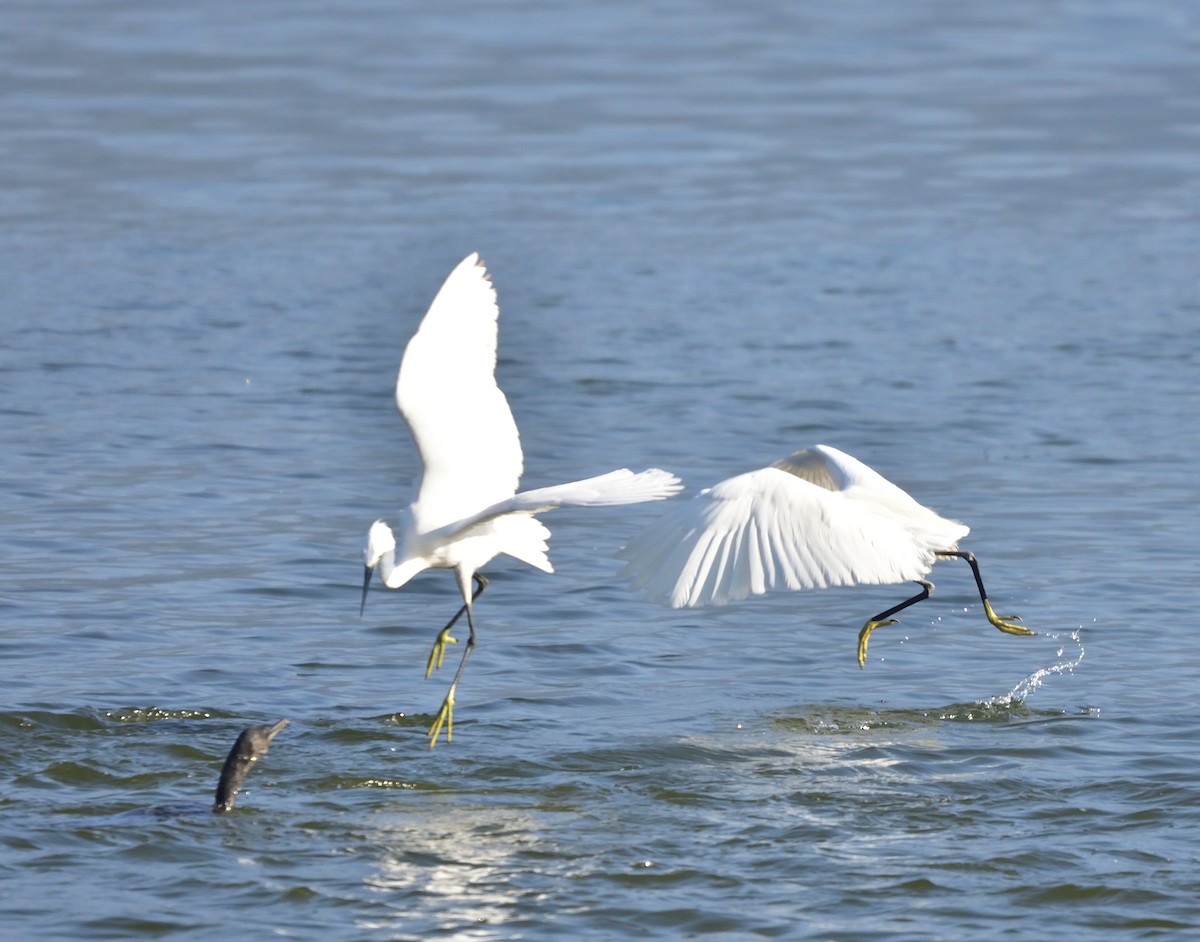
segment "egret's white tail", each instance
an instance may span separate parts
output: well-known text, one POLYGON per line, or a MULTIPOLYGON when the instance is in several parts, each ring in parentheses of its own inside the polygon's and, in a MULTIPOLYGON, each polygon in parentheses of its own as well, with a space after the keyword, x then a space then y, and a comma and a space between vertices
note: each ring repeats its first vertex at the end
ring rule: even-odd
POLYGON ((553 568, 548 558, 548 539, 551 533, 541 522, 531 515, 519 514, 495 518, 491 523, 494 533, 502 540, 503 552, 545 572, 554 572, 553 568))
POLYGON ((623 468, 598 476, 564 484, 530 490, 517 494, 511 501, 513 511, 535 513, 564 506, 611 506, 661 500, 678 494, 683 488, 683 483, 674 475, 657 467, 638 473, 623 468))

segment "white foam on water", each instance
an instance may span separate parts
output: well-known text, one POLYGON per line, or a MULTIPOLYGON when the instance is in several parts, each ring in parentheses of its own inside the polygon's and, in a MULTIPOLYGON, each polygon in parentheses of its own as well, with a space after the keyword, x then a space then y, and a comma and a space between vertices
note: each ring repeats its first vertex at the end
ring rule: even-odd
MULTIPOLYGON (((1082 625, 1065 637, 1077 646, 1078 651, 1068 658, 1067 653, 1068 644, 1064 644, 1058 649, 1056 657, 1060 659, 1048 666, 1039 669, 1016 684, 1013 689, 1006 694, 983 701, 983 706, 1008 706, 1021 703, 1048 678, 1055 675, 1071 672, 1084 660, 1085 650, 1080 637, 1082 625)), ((1048 638, 1059 638, 1064 636, 1051 633, 1045 633, 1048 638)))

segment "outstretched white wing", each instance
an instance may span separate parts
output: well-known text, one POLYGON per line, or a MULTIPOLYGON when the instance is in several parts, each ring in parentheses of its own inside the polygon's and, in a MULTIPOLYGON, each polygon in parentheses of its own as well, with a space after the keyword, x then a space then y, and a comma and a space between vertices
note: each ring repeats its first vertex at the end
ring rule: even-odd
MULTIPOLYGON (((469 517, 458 519, 433 535, 448 540, 468 536, 475 528, 501 518, 524 517, 568 506, 582 507, 615 506, 662 500, 676 495, 683 489, 682 483, 675 475, 661 469, 653 468, 638 473, 621 469, 583 480, 526 491, 492 505, 469 517)), ((550 532, 546 529, 544 536, 548 538, 550 532)))
POLYGON ((636 473, 626 469, 620 469, 587 479, 521 492, 508 502, 507 511, 536 513, 565 506, 614 506, 661 500, 677 495, 683 488, 682 482, 672 473, 655 468, 636 473))
POLYGON ((423 532, 460 520, 514 495, 524 465, 518 431, 506 398, 495 382, 498 307, 494 288, 483 262, 472 252, 450 273, 406 348, 399 371, 396 389, 396 403, 410 430, 423 462, 423 473, 413 511, 416 528, 423 532))
POLYGON ((935 549, 951 547, 967 528, 939 517, 857 461, 842 465, 840 451, 824 449, 798 453, 790 459, 795 468, 773 466, 730 478, 672 508, 619 553, 627 563, 621 573, 652 598, 665 599, 674 607, 719 605, 776 588, 798 589, 857 584, 888 584, 918 579, 932 568, 935 549), (941 534, 953 537, 938 545, 915 537, 904 525, 911 507, 945 524, 941 534), (888 486, 876 491, 874 477, 888 486), (897 495, 905 499, 893 507, 897 495))

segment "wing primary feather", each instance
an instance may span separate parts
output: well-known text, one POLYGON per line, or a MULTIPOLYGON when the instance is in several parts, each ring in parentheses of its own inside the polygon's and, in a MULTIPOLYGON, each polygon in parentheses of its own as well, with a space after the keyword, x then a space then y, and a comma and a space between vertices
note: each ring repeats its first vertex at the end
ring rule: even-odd
POLYGON ((712 584, 714 577, 714 568, 721 553, 722 533, 705 533, 702 536, 700 544, 692 554, 689 561, 693 568, 693 574, 689 580, 689 605, 704 605, 712 599, 712 584))
POLYGON ((726 531, 720 541, 719 552, 712 571, 713 575, 711 582, 711 598, 720 605, 730 601, 730 593, 734 584, 737 556, 737 540, 738 526, 726 531))
POLYGON ((752 515, 747 521, 746 556, 746 566, 748 591, 752 594, 763 594, 768 588, 767 574, 767 564, 763 557, 759 523, 756 516, 752 515))

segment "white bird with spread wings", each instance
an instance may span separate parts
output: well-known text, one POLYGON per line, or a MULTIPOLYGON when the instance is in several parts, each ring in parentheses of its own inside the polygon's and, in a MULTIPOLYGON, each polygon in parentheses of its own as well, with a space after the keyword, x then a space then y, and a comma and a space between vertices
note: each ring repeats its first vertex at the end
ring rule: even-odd
POLYGON ((495 380, 499 306, 488 272, 476 253, 470 254, 450 273, 405 349, 396 386, 396 403, 410 430, 424 466, 416 497, 401 516, 396 532, 380 519, 371 526, 364 554, 363 608, 374 570, 378 569, 385 586, 398 589, 426 568, 453 568, 464 604, 439 633, 428 660, 426 676, 442 664, 446 645, 455 641, 448 632, 465 612, 470 632, 458 669, 429 734, 431 748, 444 727, 450 741, 457 685, 477 640, 472 605, 489 583, 478 571, 497 555, 506 554, 546 572, 554 571, 547 556, 549 531, 534 515, 563 506, 608 506, 660 500, 678 493, 683 486, 674 475, 656 468, 637 473, 624 469, 579 481, 516 493, 524 462, 518 430, 507 401, 495 380))
POLYGON ((974 554, 958 550, 956 544, 970 532, 965 524, 939 516, 857 459, 828 445, 816 445, 762 468, 721 481, 687 501, 676 504, 620 551, 626 564, 621 573, 649 597, 665 600, 674 608, 722 605, 777 588, 800 589, 916 581, 922 592, 867 620, 859 635, 858 662, 864 666, 869 636, 876 628, 896 622, 891 616, 931 595, 934 584, 923 578, 939 558, 958 557, 970 565, 988 621, 1002 632, 1031 636, 1033 632, 1015 623, 1017 616, 996 616, 988 598, 974 554))

